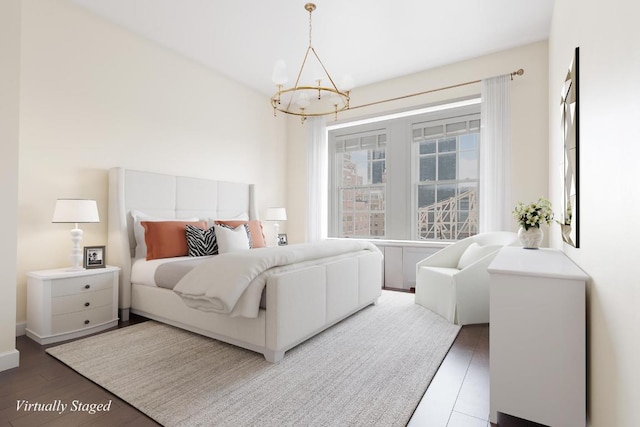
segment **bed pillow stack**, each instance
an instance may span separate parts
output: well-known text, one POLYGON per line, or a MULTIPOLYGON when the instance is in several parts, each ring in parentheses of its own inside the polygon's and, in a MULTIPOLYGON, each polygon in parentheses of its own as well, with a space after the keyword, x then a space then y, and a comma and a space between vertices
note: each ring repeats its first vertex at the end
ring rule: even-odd
POLYGON ((162 219, 149 216, 141 212, 134 210, 130 212, 134 222, 134 236, 136 241, 135 258, 144 258, 148 260, 186 256, 196 257, 256 248, 267 247, 260 220, 215 220, 213 226, 209 228, 207 222, 196 218, 182 219, 162 219))

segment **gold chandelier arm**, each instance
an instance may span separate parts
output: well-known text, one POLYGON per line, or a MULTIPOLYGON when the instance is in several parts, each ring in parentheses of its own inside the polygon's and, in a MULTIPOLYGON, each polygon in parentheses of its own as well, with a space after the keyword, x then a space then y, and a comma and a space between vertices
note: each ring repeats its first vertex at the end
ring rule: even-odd
POLYGON ((317 53, 314 48, 310 46, 310 48, 312 52, 313 53, 320 64, 326 75, 331 83, 333 87, 336 91, 340 92, 326 68, 323 63, 320 59, 317 53))
MULTIPOLYGON (((301 76, 305 65, 309 54, 309 51, 313 49, 310 45, 306 51, 300 68, 294 85, 292 89, 290 90, 280 90, 277 92, 282 93, 294 90, 301 88, 298 86, 300 81, 301 76)), ((288 104, 286 109, 289 110, 291 106, 292 100, 293 102, 293 98, 292 96, 289 100, 288 104)))

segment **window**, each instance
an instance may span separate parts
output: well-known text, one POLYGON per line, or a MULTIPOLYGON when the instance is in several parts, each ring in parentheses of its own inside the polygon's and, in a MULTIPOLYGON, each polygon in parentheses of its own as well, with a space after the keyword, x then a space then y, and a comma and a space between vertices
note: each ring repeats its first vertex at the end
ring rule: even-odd
POLYGON ((417 221, 417 240, 458 240, 478 233, 478 180, 480 119, 473 116, 464 116, 446 120, 440 123, 427 123, 413 124, 414 159, 417 164, 415 182, 417 221))
POLYGON ((384 237, 385 233, 386 158, 386 134, 382 132, 364 132, 359 134, 349 135, 337 139, 334 144, 335 150, 335 166, 338 173, 336 178, 337 186, 336 196, 338 200, 340 221, 335 222, 339 228, 338 234, 342 237, 384 237))
POLYGON ((337 128, 329 130, 329 237, 375 238, 401 240, 457 240, 478 233, 478 196, 480 135, 479 103, 461 107, 440 109, 429 113, 337 128))

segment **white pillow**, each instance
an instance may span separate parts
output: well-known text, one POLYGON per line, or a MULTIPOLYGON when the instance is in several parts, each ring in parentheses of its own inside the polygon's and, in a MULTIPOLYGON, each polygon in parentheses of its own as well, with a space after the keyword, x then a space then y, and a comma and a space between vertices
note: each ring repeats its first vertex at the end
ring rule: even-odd
POLYGON ((218 245, 218 252, 219 254, 250 249, 248 236, 244 225, 241 225, 233 229, 220 225, 214 224, 214 228, 218 245))
POLYGON ((133 219, 133 230, 136 243, 135 254, 135 259, 146 258, 147 252, 144 227, 140 224, 143 221, 159 222, 166 221, 198 221, 200 218, 194 218, 178 219, 174 218, 168 219, 156 218, 136 210, 132 210, 130 213, 133 219))
POLYGON ((476 262, 482 258, 498 250, 501 247, 498 245, 493 245, 481 246, 475 242, 472 242, 467 248, 460 258, 458 264, 458 269, 463 269, 476 262))

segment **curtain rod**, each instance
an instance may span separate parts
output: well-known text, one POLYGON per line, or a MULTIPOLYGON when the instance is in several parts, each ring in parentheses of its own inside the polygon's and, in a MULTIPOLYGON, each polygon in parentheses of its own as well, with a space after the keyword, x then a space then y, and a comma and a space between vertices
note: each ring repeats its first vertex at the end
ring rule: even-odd
MULTIPOLYGON (((412 97, 455 88, 473 84, 481 82, 483 80, 475 80, 444 87, 411 94, 406 95, 373 102, 352 107, 349 107, 349 110, 366 107, 383 103, 400 100, 412 97)), ((521 68, 516 71, 510 73, 511 80, 513 80, 515 76, 522 76, 524 73, 524 69, 521 68)))

